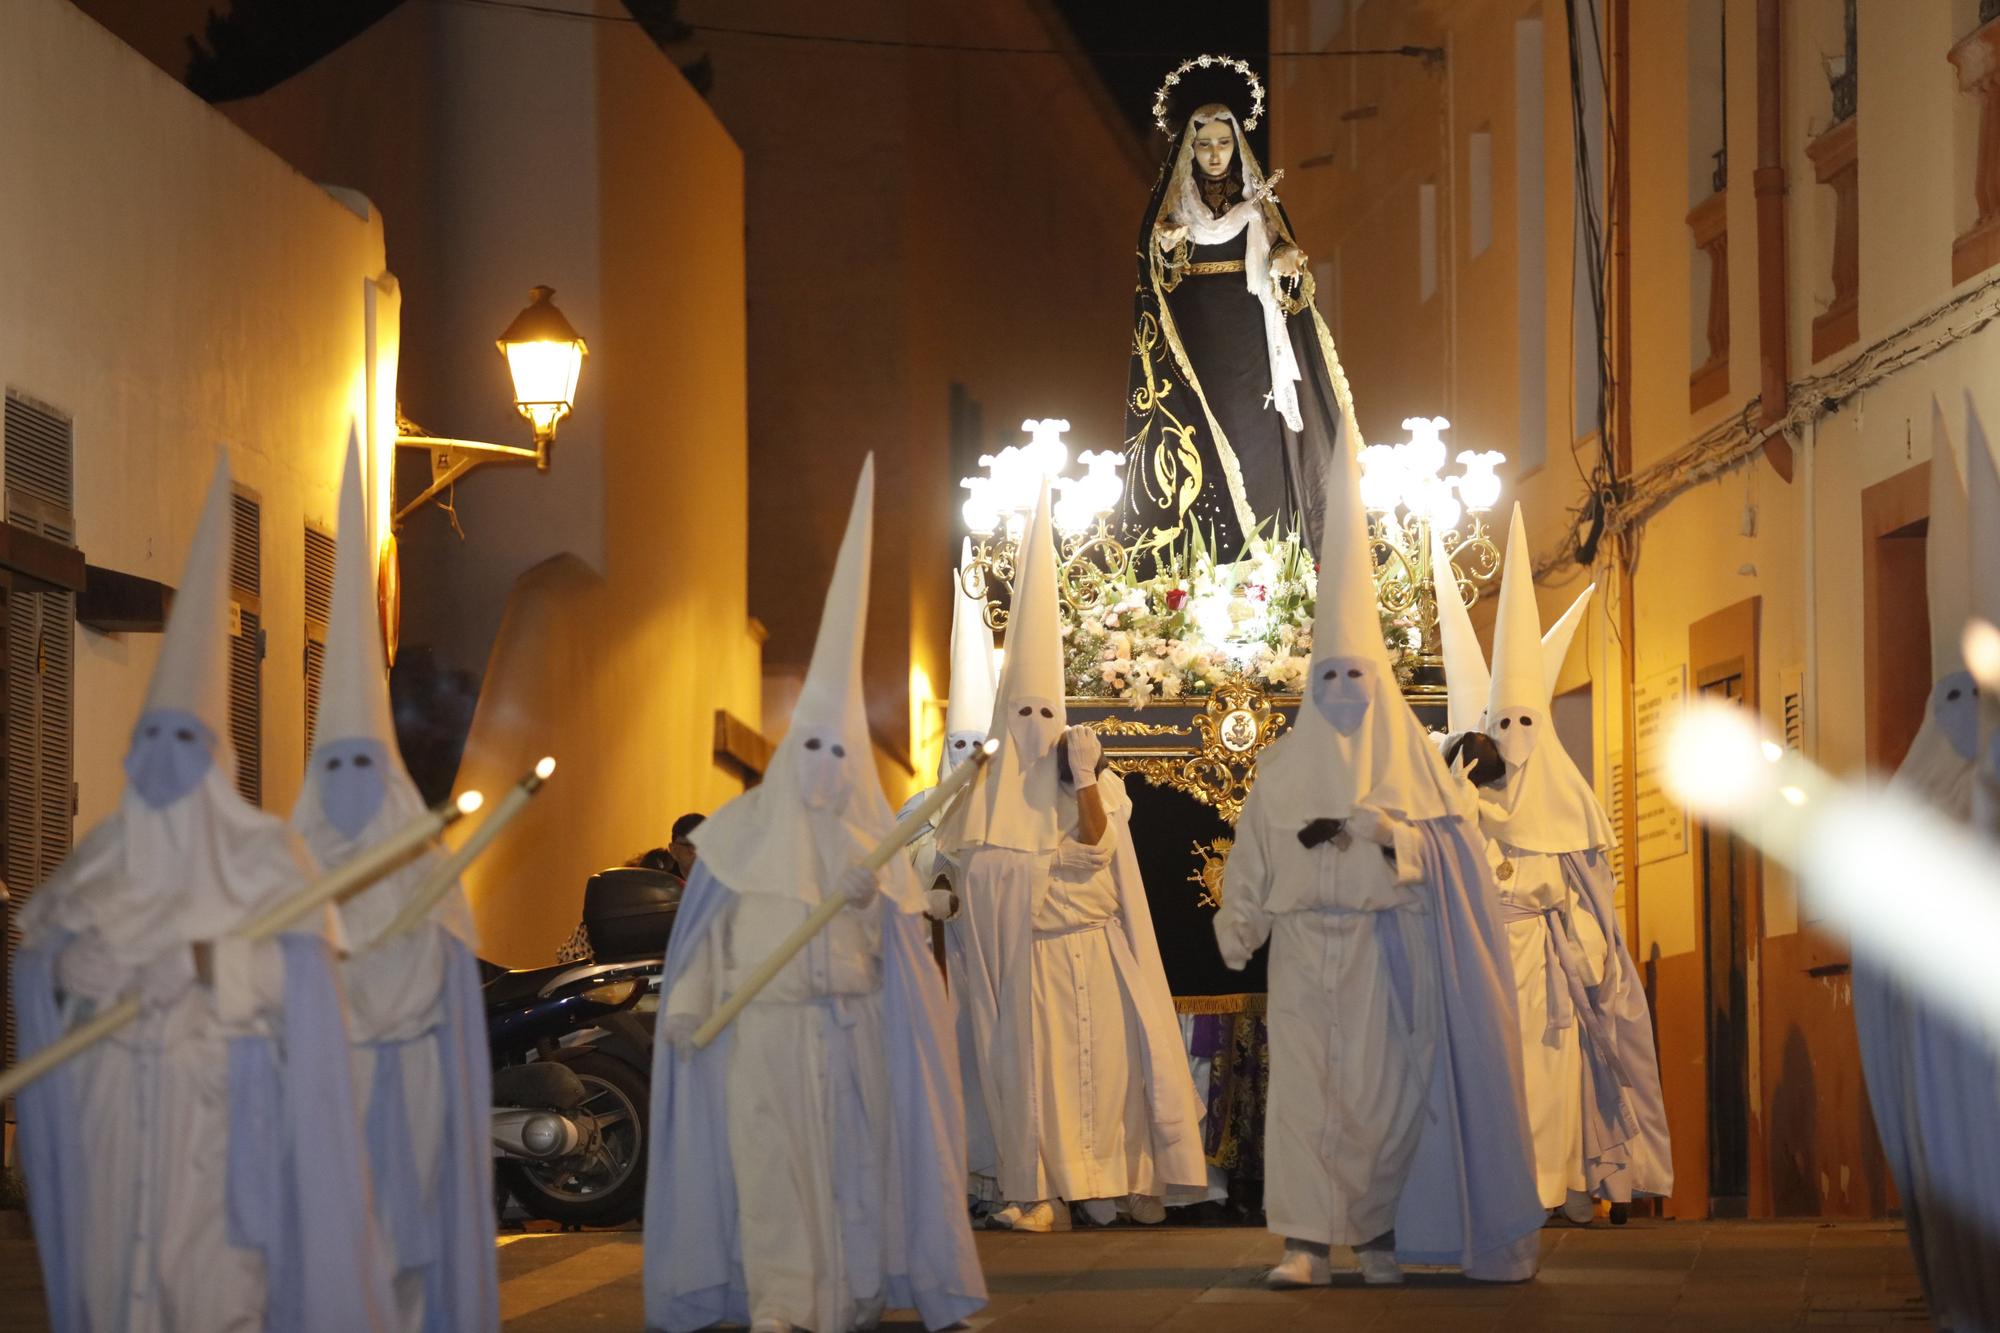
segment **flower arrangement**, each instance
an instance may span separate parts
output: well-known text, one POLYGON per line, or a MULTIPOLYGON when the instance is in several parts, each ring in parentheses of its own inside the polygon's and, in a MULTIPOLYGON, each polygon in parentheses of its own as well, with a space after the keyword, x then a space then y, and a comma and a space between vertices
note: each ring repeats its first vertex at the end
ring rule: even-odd
MULTIPOLYGON (((1138 579, 1129 569, 1122 578, 1106 582, 1097 604, 1064 627, 1067 687, 1072 696, 1123 699, 1136 708, 1153 701, 1201 697, 1227 679, 1250 678, 1277 695, 1301 693, 1310 667, 1317 570, 1296 534, 1282 538, 1254 535, 1234 562, 1218 563, 1197 532, 1182 547, 1158 549, 1150 578, 1138 579)), ((1386 647, 1399 684, 1407 684, 1418 666, 1412 621, 1380 611, 1386 647)))

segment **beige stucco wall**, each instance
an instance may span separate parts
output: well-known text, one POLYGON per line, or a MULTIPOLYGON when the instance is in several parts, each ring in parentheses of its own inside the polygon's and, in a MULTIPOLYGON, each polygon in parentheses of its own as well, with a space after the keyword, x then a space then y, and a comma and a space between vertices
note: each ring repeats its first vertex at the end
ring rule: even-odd
MULTIPOLYGON (((394 402, 397 287, 385 270, 382 222, 358 195, 329 193, 285 164, 63 0, 16 0, 8 5, 0 61, 0 291, 0 380, 74 417, 77 538, 90 563, 177 584, 218 445, 227 445, 236 479, 262 496, 264 797, 269 808, 289 809, 304 767, 302 529, 309 520, 331 527, 349 420, 365 424, 374 478, 382 482, 392 420, 369 408, 394 402)), ((103 634, 77 628, 75 747, 80 831, 112 809, 124 782, 119 765, 159 647, 158 634, 103 634)))
MULTIPOLYGON (((540 282, 591 345, 573 414, 560 425, 549 470, 488 466, 456 487, 462 539, 435 508, 413 515, 403 530, 406 650, 425 645, 481 682, 458 785, 498 793, 544 752, 559 758, 558 778, 468 876, 486 954, 520 966, 544 963, 575 926, 587 874, 666 842, 671 821, 685 810, 711 811, 741 785, 713 756, 714 714, 722 708, 754 726, 760 721, 758 648, 746 615, 747 511, 743 157, 722 124, 637 27, 467 6, 407 5, 272 93, 227 108, 234 119, 313 173, 363 184, 391 219, 389 254, 405 282, 404 411, 433 434, 527 444, 493 339, 540 282)), ((410 495, 428 478, 406 463, 402 491, 410 495)))
MULTIPOLYGON (((751 396, 751 610, 769 625, 770 733, 780 732, 812 643, 822 585, 846 519, 843 505, 864 452, 876 452, 878 501, 867 667, 870 710, 892 796, 930 781, 941 745, 941 711, 911 691, 948 692, 949 572, 958 552, 960 491, 950 457, 950 386, 960 383, 981 406, 987 450, 1018 442, 1024 418, 1067 417, 1072 450, 1116 448, 1122 439, 1134 241, 1154 169, 1125 126, 1079 56, 1026 58, 787 41, 700 31, 685 50, 713 61, 711 103, 746 155, 751 396)), ((883 0, 837 6, 785 0, 758 6, 758 28, 985 46, 1048 48, 1066 37, 1041 0, 954 6, 883 0)), ((678 11, 685 21, 744 27, 740 6, 721 0, 687 0, 678 11)))

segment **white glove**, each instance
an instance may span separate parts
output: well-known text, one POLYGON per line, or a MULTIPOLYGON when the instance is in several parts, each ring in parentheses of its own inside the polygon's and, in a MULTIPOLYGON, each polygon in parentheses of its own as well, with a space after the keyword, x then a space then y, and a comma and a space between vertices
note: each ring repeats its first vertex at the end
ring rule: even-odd
POLYGON ((1353 836, 1382 847, 1393 847, 1395 840, 1395 825, 1399 822, 1394 817, 1366 805, 1357 805, 1346 820, 1345 827, 1353 836))
POLYGON ((932 919, 940 922, 954 919, 958 913, 959 906, 956 894, 949 887, 937 886, 926 891, 926 915, 932 919))
POLYGON ((56 983, 63 993, 101 1002, 115 995, 123 979, 121 967, 100 933, 87 929, 72 939, 56 957, 54 970, 56 983))
POLYGON ((1081 724, 1068 727, 1063 736, 1074 788, 1079 791, 1095 785, 1097 780, 1096 767, 1103 754, 1102 745, 1096 733, 1090 727, 1081 724))
POLYGON ((1054 872, 1070 877, 1087 878, 1110 865, 1113 853, 1109 831, 1098 844, 1093 845, 1067 838, 1063 839, 1053 856, 1052 867, 1054 872))
POLYGON ((850 906, 863 909, 872 903, 878 891, 876 873, 863 865, 856 865, 848 868, 842 875, 838 883, 838 890, 848 901, 850 906))
POLYGON ((137 976, 137 991, 142 1003, 149 1007, 164 1008, 175 1002, 197 979, 193 946, 175 943, 140 967, 137 976))
POLYGON ((696 1050, 693 1039, 701 1021, 695 1015, 683 1012, 667 1015, 663 1022, 662 1030, 665 1041, 677 1058, 685 1061, 692 1058, 696 1050))

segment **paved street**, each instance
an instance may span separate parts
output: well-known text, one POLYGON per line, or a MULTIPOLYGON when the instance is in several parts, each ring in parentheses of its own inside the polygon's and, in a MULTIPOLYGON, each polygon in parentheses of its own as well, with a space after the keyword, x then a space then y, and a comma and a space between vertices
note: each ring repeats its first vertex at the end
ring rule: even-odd
MULTIPOLYGON (((1544 1265, 1538 1282, 1510 1287, 1479 1287, 1452 1276, 1415 1274, 1404 1289, 1365 1290, 1351 1280, 1332 1289, 1300 1293, 1266 1293, 1257 1282, 1278 1244, 1263 1232, 1219 1229, 1116 1230, 1041 1237, 982 1232, 978 1240, 994 1301, 972 1328, 1008 1330, 1187 1330, 1191 1333, 1300 1329, 1510 1330, 1758 1330, 1795 1327, 1912 1328, 1924 1325, 1922 1302, 1901 1229, 1893 1224, 1746 1223, 1633 1224, 1625 1228, 1550 1229, 1544 1233, 1544 1265)), ((573 1329, 637 1329, 641 1326, 640 1235, 630 1232, 510 1235, 501 1239, 502 1308, 508 1333, 551 1333, 573 1329)), ((0 1227, 0 1304, 8 1330, 43 1329, 31 1244, 0 1227)), ((907 1315, 885 1327, 919 1328, 907 1315)))

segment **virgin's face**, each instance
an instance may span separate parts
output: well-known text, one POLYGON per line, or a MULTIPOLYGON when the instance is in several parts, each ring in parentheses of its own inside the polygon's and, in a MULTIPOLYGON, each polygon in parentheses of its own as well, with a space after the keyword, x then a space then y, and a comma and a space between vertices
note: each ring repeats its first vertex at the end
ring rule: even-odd
POLYGON ((1235 152, 1235 136, 1231 123, 1225 119, 1217 118, 1200 125, 1196 130, 1193 149, 1194 160, 1202 173, 1209 178, 1220 178, 1227 174, 1235 152))

